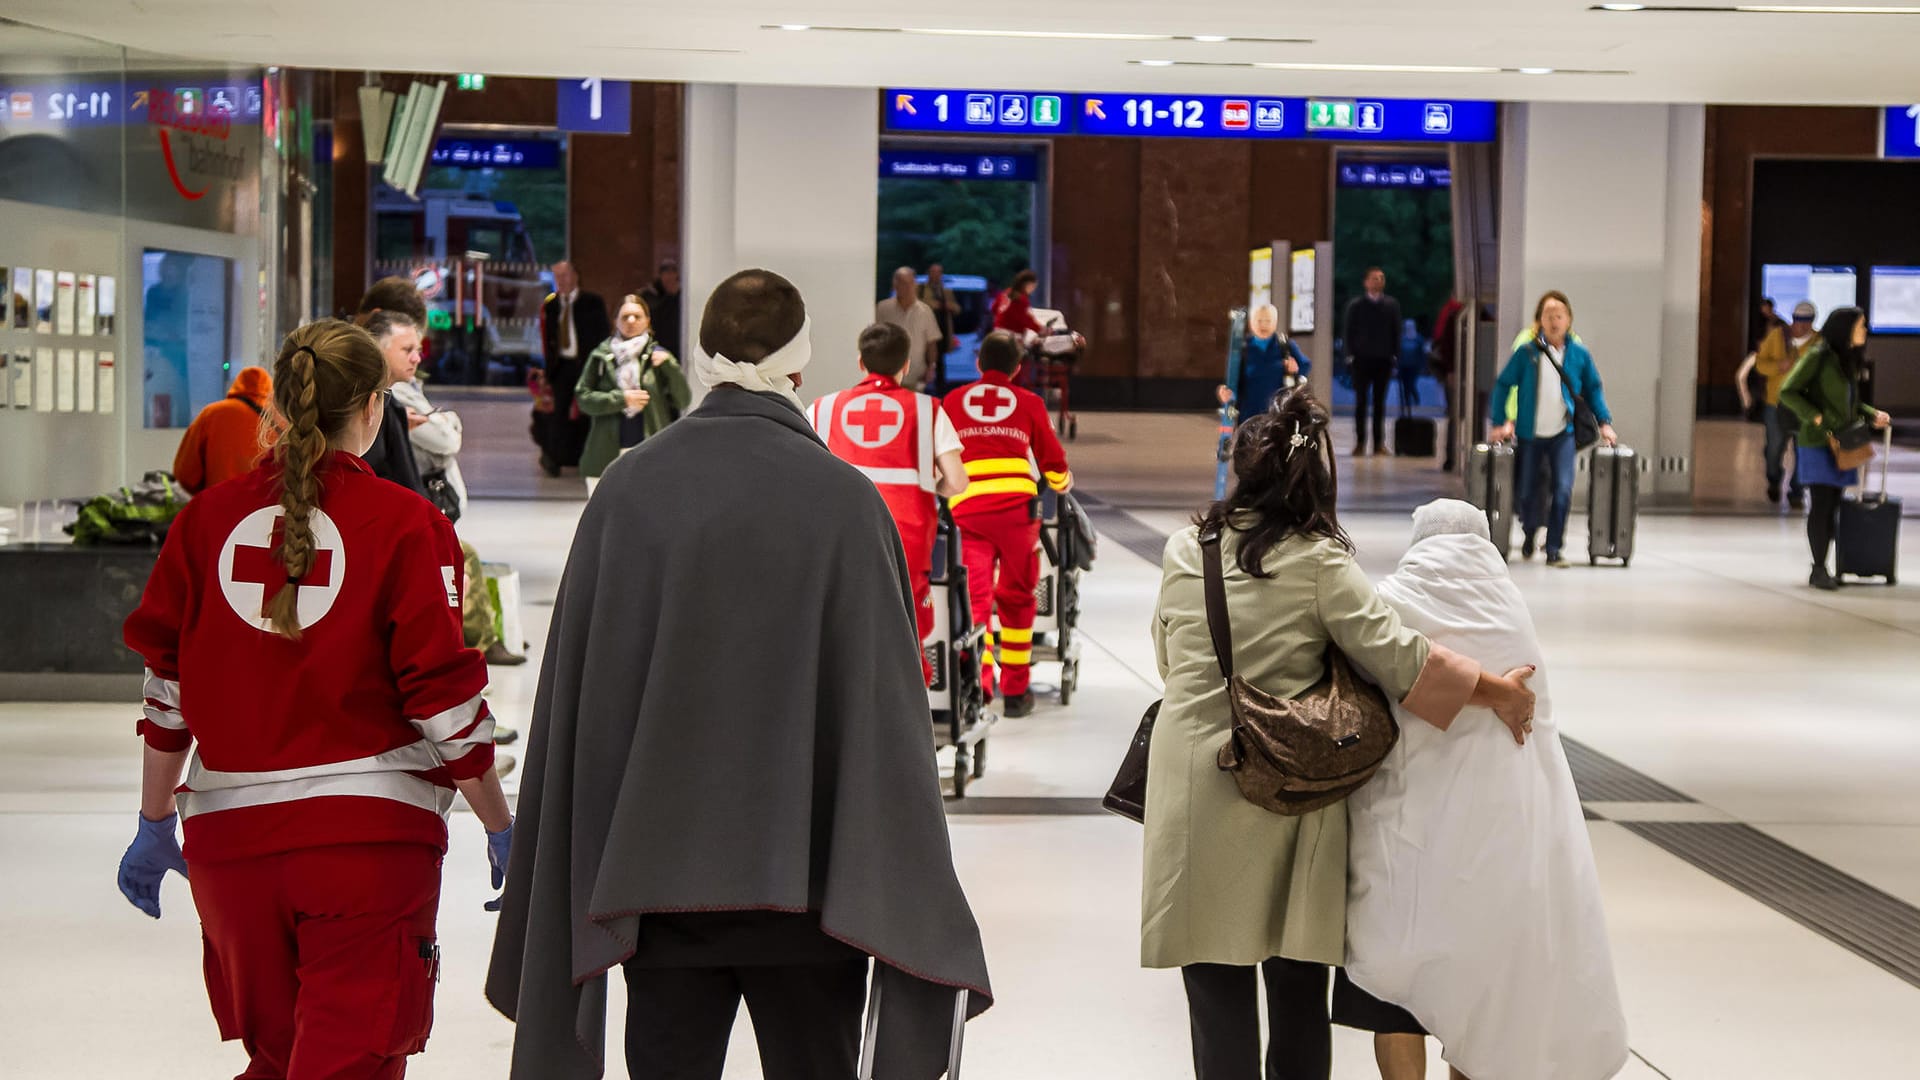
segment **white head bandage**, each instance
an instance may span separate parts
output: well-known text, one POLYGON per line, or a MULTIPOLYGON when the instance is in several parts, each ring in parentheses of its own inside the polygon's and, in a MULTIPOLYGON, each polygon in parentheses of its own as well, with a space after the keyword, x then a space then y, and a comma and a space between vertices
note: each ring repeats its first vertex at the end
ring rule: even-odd
POLYGON ((1490 530, 1485 511, 1467 502, 1454 499, 1440 499, 1421 506, 1414 513, 1413 545, 1435 536, 1450 535, 1471 535, 1490 541, 1490 530))
POLYGON ((793 339, 758 363, 740 363, 718 355, 697 354, 695 372, 700 381, 710 389, 732 384, 748 391, 777 393, 790 401, 797 407, 802 407, 795 387, 790 377, 803 371, 811 361, 810 319, 805 321, 793 339))

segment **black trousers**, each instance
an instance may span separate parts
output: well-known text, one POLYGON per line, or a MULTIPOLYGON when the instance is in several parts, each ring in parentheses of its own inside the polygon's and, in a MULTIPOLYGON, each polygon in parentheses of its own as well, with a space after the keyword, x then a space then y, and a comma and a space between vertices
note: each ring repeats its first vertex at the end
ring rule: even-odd
POLYGON ((1823 567, 1827 565, 1828 557, 1837 531, 1839 512, 1843 498, 1844 488, 1821 484, 1810 484, 1805 487, 1811 496, 1807 524, 1810 550, 1814 564, 1823 567))
POLYGON ((1395 379, 1395 358, 1372 358, 1354 357, 1351 370, 1356 401, 1355 412, 1357 447, 1364 449, 1367 444, 1367 424, 1370 400, 1374 446, 1381 449, 1386 447, 1385 424, 1386 406, 1390 387, 1395 379))
POLYGON ((851 1080, 857 1071, 867 971, 866 957, 827 964, 721 968, 646 968, 629 965, 625 971, 629 997, 626 1037, 627 1066, 632 1080, 719 1080, 723 1072, 730 1035, 743 997, 750 1012, 765 1080, 851 1080))
POLYGON ((1255 967, 1196 963, 1181 968, 1188 997, 1196 1079, 1203 1080, 1328 1080, 1331 1067, 1331 1029, 1328 1010, 1328 968, 1324 965, 1274 957, 1255 967), (1269 1040, 1263 1074, 1261 1064, 1257 978, 1263 978, 1266 986, 1269 1040))

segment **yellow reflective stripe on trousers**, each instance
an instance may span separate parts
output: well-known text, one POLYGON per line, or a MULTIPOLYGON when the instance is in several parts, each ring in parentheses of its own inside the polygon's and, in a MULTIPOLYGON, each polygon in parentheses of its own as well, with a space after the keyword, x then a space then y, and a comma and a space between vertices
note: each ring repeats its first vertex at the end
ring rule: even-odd
POLYGON ((1009 666, 1023 666, 1030 665, 1032 660, 1032 652, 1030 648, 1016 649, 1003 647, 1001 651, 1001 664, 1009 666))
POLYGON ((1030 644, 1033 637, 1033 631, 1030 627, 1021 629, 1006 627, 999 632, 999 640, 1002 645, 1017 645, 1030 644))
POLYGON ((1019 477, 1005 477, 1001 478, 975 481, 961 494, 948 499, 949 507, 956 506, 972 498, 984 495, 1005 494, 1021 494, 1032 496, 1038 493, 1038 486, 1033 480, 1019 477))

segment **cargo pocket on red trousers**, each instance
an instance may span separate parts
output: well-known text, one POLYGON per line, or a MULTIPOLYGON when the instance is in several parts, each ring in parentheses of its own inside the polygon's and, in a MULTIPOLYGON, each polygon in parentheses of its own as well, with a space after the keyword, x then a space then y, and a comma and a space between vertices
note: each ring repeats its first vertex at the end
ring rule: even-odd
POLYGON ((409 927, 400 931, 394 1019, 388 1053, 395 1056, 416 1054, 424 1050, 432 1027, 434 995, 439 975, 439 951, 436 938, 409 927))
POLYGON ((203 976, 211 1008, 222 1040, 227 1041, 241 1038, 242 1034, 238 1016, 234 1008, 234 998, 218 953, 203 931, 203 976))

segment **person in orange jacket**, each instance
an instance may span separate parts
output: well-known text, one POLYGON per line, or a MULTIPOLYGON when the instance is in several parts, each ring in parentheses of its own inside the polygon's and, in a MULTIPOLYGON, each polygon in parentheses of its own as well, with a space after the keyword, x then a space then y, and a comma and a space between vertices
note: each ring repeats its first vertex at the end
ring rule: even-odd
POLYGON ((271 375, 259 366, 244 367, 235 378, 226 397, 205 407, 189 426, 174 459, 173 472, 176 481, 191 495, 223 482, 251 471, 274 440, 273 427, 265 421, 273 390, 271 375))

